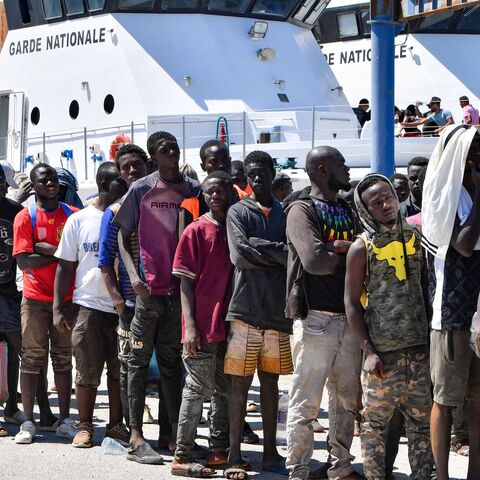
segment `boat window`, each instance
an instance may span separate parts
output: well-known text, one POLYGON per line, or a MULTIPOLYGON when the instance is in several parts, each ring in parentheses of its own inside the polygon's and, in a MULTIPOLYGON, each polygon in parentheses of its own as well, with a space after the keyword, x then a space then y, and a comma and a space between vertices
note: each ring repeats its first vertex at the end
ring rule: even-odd
POLYGON ((359 35, 356 15, 353 11, 348 13, 340 14, 337 15, 337 22, 339 33, 340 38, 350 37, 354 37, 359 35))
POLYGON ((91 11, 103 10, 105 5, 105 0, 87 0, 88 4, 88 8, 90 12, 91 11))
POLYGON ((456 30, 459 31, 480 32, 480 5, 476 5, 476 6, 465 8, 461 17, 458 22, 456 30))
POLYGON ((451 11, 440 12, 434 15, 428 16, 421 19, 419 26, 415 29, 417 32, 426 31, 446 31, 448 30, 455 15, 457 11, 453 10, 451 11))
POLYGON ((253 6, 252 13, 257 14, 261 14, 278 16, 282 17, 289 13, 292 8, 294 3, 296 3, 296 0, 257 0, 253 6))
POLYGON ((83 0, 64 0, 66 9, 67 15, 73 15, 80 14, 84 13, 84 7, 83 0))
POLYGON ((313 10, 310 14, 305 20, 304 22, 308 25, 314 25, 317 21, 320 16, 325 9, 327 7, 328 3, 327 1, 320 1, 313 10))
POLYGON ((105 97, 104 102, 104 109, 105 113, 110 114, 113 112, 115 104, 114 97, 110 94, 109 94, 105 97))
POLYGON ((119 4, 119 8, 125 10, 152 10, 154 6, 155 0, 120 0, 119 4))
POLYGON ((293 18, 299 21, 303 21, 304 19, 311 9, 315 1, 316 0, 305 0, 302 5, 293 18))
POLYGON ((364 10, 360 11, 360 16, 362 28, 362 34, 367 35, 371 33, 371 27, 370 23, 368 23, 370 20, 370 11, 368 10, 364 10))
POLYGON ((210 0, 209 3, 208 9, 212 11, 220 11, 232 13, 244 13, 251 2, 248 0, 210 0))
POLYGON ((31 20, 29 8, 27 0, 20 0, 19 5, 23 24, 27 24, 31 23, 31 20))
POLYGON ((39 123, 40 117, 40 111, 38 107, 34 107, 31 112, 30 118, 31 122, 33 125, 37 125, 39 123))
POLYGON ((74 100, 70 103, 69 110, 69 114, 72 119, 76 119, 78 117, 79 113, 79 105, 78 101, 74 100))
POLYGON ((163 10, 176 9, 196 9, 198 6, 198 0, 163 0, 162 7, 163 10))
POLYGON ((45 16, 46 19, 52 19, 60 17, 62 17, 63 14, 61 5, 60 0, 43 0, 43 4, 45 16))

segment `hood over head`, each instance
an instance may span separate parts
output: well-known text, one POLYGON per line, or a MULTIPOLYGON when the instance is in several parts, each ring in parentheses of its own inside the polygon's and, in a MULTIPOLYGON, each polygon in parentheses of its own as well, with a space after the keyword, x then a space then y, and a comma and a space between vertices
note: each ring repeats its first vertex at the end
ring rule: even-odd
POLYGON ((78 188, 78 183, 74 175, 69 171, 63 168, 59 167, 55 169, 57 173, 59 180, 60 185, 66 187, 66 193, 64 201, 67 204, 79 208, 83 208, 83 204, 77 192, 78 188))

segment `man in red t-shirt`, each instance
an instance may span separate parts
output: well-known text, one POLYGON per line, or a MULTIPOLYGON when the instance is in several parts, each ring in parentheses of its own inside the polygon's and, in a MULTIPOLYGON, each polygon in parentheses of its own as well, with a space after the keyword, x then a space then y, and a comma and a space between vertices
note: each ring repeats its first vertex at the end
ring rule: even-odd
POLYGON ((209 448, 206 465, 213 467, 226 464, 228 459, 228 400, 230 381, 224 370, 224 360, 227 344, 226 340, 227 328, 225 319, 228 308, 233 267, 230 260, 225 223, 227 211, 231 203, 232 181, 230 175, 221 170, 209 174, 203 184, 203 194, 209 211, 187 226, 177 248, 173 265, 173 273, 181 279, 183 361, 186 373, 178 424, 177 445, 172 470, 172 475, 185 476, 209 476, 216 472, 195 462, 193 455, 197 427, 200 421, 204 401, 211 401, 209 448))
MULTIPOLYGON (((15 443, 31 443, 35 434, 36 428, 33 418, 33 409, 38 377, 44 361, 49 339, 51 343, 51 356, 59 400, 60 418, 56 431, 57 435, 71 438, 75 435, 74 422, 69 416, 72 381, 71 377, 72 363, 71 331, 61 332, 54 327, 52 309, 54 279, 58 261, 54 256, 61 237, 63 227, 69 215, 79 209, 60 203, 57 198, 59 193, 59 181, 56 170, 47 164, 39 163, 31 170, 30 177, 37 199, 36 208, 26 208, 17 215, 14 222, 14 243, 13 254, 16 258, 18 267, 24 272, 24 287, 21 311, 22 336, 21 371, 20 381, 25 418, 15 439, 15 443)), ((70 310, 72 306, 70 302, 65 313, 67 318, 72 318, 70 310)), ((73 284, 68 296, 71 301, 73 284)))

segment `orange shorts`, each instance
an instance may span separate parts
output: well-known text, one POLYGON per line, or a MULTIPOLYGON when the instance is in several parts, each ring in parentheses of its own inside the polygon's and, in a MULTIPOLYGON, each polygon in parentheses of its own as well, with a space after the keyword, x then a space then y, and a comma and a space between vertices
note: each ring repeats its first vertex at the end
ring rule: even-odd
POLYGON ((262 330, 251 326, 239 320, 230 321, 230 332, 228 338, 228 346, 224 366, 224 373, 237 376, 251 376, 255 374, 256 369, 269 373, 283 375, 293 373, 293 368, 290 344, 289 334, 272 330, 262 330))

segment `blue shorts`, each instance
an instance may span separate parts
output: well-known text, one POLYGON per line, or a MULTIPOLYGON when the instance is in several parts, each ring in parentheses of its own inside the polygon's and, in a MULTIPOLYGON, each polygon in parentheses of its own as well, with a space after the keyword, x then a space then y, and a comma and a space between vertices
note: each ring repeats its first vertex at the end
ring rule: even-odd
POLYGON ((12 332, 21 330, 21 319, 20 314, 21 294, 14 297, 10 296, 0 295, 0 333, 12 332))

